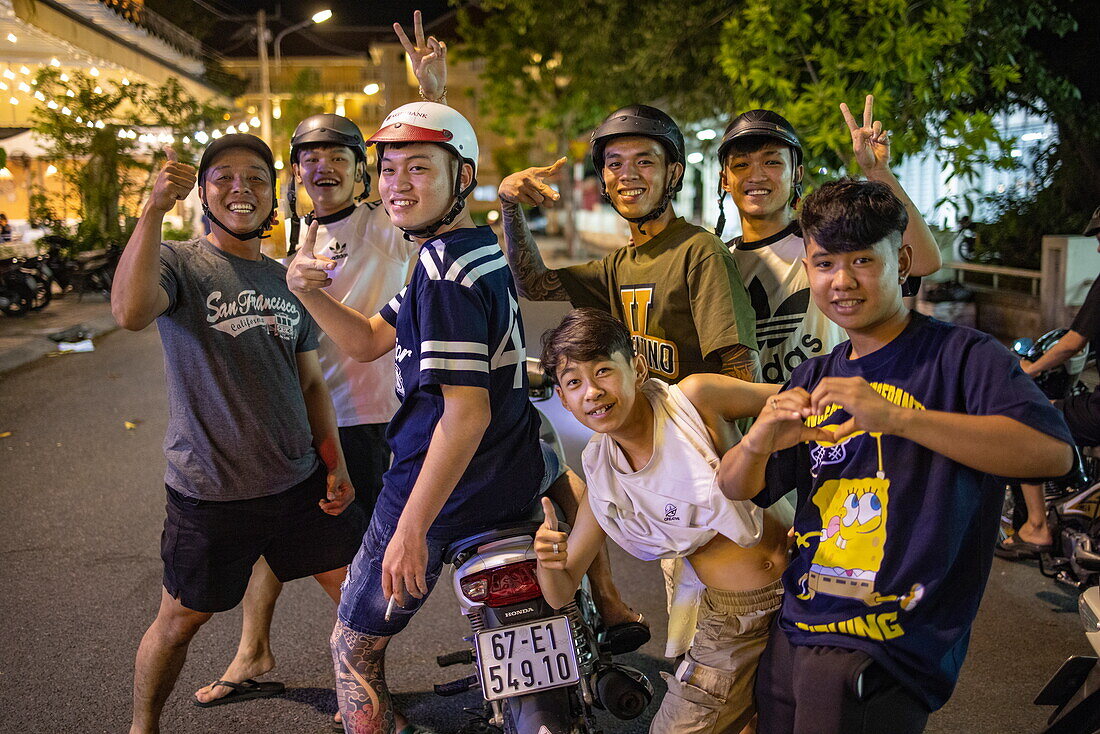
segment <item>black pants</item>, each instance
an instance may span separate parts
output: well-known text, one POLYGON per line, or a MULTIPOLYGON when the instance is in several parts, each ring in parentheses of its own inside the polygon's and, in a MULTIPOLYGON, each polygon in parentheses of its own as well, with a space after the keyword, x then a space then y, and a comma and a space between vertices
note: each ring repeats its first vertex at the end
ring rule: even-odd
POLYGON ((368 521, 372 516, 374 507, 383 485, 382 478, 391 461, 391 453, 385 438, 387 424, 367 424, 339 428, 339 435, 349 476, 356 493, 356 502, 362 509, 368 521))
POLYGON ((918 734, 923 731, 930 713, 921 701, 863 652, 827 646, 793 646, 777 625, 773 625, 770 638, 759 665, 755 692, 759 714, 758 734, 918 734))

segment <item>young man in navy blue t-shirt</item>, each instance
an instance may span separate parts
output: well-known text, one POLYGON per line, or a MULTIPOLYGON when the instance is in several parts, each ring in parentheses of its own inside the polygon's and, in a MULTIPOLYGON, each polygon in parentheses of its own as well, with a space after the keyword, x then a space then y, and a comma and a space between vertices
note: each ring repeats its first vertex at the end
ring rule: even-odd
POLYGON ((797 490, 794 557, 784 577, 785 599, 759 670, 756 690, 761 734, 791 733, 922 732, 929 713, 945 704, 955 684, 990 567, 1002 498, 989 476, 1034 477, 1064 475, 1073 463, 1069 432, 1059 413, 1049 404, 1006 349, 988 335, 911 313, 903 304, 901 289, 913 256, 901 237, 908 219, 901 202, 883 184, 843 180, 827 184, 806 199, 799 217, 806 241, 805 263, 815 304, 850 337, 830 353, 797 366, 784 390, 770 400, 744 439, 723 457, 718 480, 727 496, 769 505, 790 490, 797 490))
POLYGON ((349 569, 331 642, 342 718, 347 731, 393 731, 409 724, 394 708, 384 677, 384 654, 390 638, 405 628, 439 578, 444 548, 455 539, 522 518, 534 501, 563 471, 555 455, 539 446, 539 420, 527 397, 524 336, 515 287, 497 239, 488 227, 476 227, 463 203, 474 188, 479 145, 470 123, 456 110, 434 102, 406 104, 391 113, 367 143, 377 145, 380 195, 392 222, 420 245, 419 261, 406 288, 370 319, 345 306, 323 291, 333 261, 315 256, 316 225, 311 226, 304 247, 288 270, 288 284, 339 348, 362 361, 373 360, 395 349, 396 389, 402 403, 386 430, 393 458, 361 549, 349 569))

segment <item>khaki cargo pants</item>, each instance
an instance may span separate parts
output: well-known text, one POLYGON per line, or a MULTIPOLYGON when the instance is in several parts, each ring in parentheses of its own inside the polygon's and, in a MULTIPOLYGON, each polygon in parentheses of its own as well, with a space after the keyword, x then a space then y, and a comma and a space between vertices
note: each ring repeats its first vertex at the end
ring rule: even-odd
POLYGON ((669 690, 650 726, 650 734, 739 734, 755 713, 753 693, 758 663, 767 641, 769 629, 782 601, 782 583, 778 580, 772 584, 755 590, 736 592, 707 589, 702 600, 693 644, 673 674, 662 673, 669 690))

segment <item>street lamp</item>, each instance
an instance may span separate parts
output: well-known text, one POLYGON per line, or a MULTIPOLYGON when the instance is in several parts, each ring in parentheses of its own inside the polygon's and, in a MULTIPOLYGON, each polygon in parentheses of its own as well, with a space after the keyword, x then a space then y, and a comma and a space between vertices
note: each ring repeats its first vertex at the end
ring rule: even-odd
POLYGON ((322 23, 330 19, 333 14, 329 8, 316 13, 309 19, 285 29, 276 35, 274 42, 274 54, 276 71, 280 68, 281 60, 280 45, 283 38, 287 35, 302 29, 312 24, 317 24, 322 23))
MULTIPOLYGON (((266 13, 262 9, 257 12, 256 21, 256 27, 261 80, 261 138, 270 145, 272 141, 271 128, 271 110, 272 106, 270 82, 270 73, 267 52, 267 42, 266 13)), ((275 62, 277 69, 281 61, 280 50, 281 41, 286 35, 309 25, 323 22, 332 17, 332 11, 327 9, 314 14, 310 19, 286 29, 277 34, 274 40, 275 62)))

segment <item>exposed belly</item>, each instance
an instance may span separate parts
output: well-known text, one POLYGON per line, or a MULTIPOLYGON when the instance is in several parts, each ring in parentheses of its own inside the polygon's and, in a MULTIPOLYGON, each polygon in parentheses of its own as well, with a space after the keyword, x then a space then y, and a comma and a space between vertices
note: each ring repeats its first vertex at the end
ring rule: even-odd
POLYGON ((703 583, 710 588, 732 591, 744 591, 756 589, 770 584, 781 576, 787 565, 788 529, 770 510, 764 513, 764 532, 761 541, 751 548, 744 548, 720 534, 689 557, 692 566, 703 583))

